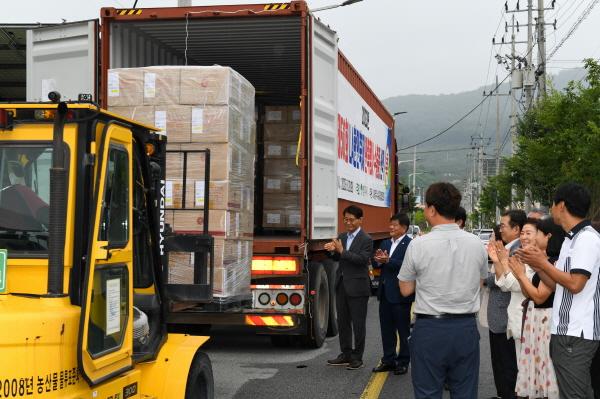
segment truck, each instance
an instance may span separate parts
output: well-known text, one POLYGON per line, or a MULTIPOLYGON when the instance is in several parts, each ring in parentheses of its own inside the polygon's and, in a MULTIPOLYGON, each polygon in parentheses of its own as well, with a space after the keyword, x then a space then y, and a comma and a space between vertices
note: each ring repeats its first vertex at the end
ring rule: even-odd
POLYGON ((305 0, 287 3, 130 9, 102 8, 98 19, 27 30, 27 101, 40 100, 50 90, 59 90, 67 99, 76 99, 82 93, 87 93, 104 108, 107 104, 111 69, 167 65, 219 65, 231 67, 245 77, 256 88, 257 139, 254 194, 255 216, 251 271, 251 298, 225 307, 210 299, 189 304, 170 303, 167 321, 174 331, 204 331, 211 325, 251 325, 257 333, 271 335, 274 345, 288 345, 299 340, 311 347, 321 347, 326 337, 337 335, 334 277, 338 265, 327 257, 323 245, 343 230, 342 210, 353 203, 362 207, 366 215, 363 227, 377 242, 388 237, 388 220, 396 210, 396 154, 393 117, 338 47, 338 34, 311 12, 305 0), (268 229, 263 224, 265 162, 264 157, 264 117, 269 106, 296 106, 298 111, 296 167, 300 183, 299 190, 300 202, 298 227, 291 229, 268 229))
MULTIPOLYGON (((107 112, 88 102, 63 102, 55 91, 49 94, 55 101, 42 103, 0 103, 0 322, 4 326, 0 331, 0 395, 4 398, 140 398, 214 398, 214 385, 210 359, 200 349, 209 337, 175 334, 167 332, 167 293, 161 276, 162 262, 161 252, 172 248, 163 234, 158 203, 163 201, 160 182, 164 179, 165 137, 155 129, 107 112)), ((185 249, 185 243, 173 241, 174 248, 185 249)), ((200 255, 199 244, 192 249, 200 255)), ((203 235, 194 238, 202 242, 203 235)))

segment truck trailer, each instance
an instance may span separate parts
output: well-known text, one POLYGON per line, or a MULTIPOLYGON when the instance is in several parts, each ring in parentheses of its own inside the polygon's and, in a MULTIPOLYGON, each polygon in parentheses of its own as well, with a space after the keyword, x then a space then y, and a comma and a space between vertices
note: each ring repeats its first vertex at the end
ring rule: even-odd
MULTIPOLYGON (((111 69, 169 65, 220 65, 230 67, 246 78, 255 88, 257 129, 254 196, 255 211, 250 296, 246 299, 225 305, 206 295, 170 305, 167 320, 173 329, 191 331, 213 325, 246 325, 272 337, 274 344, 287 344, 300 337, 309 346, 320 347, 326 336, 337 335, 335 297, 333 283, 337 265, 327 257, 323 245, 343 230, 342 210, 352 204, 360 205, 365 214, 363 228, 376 242, 387 237, 389 219, 396 210, 396 154, 393 117, 338 47, 338 34, 310 12, 305 1, 293 1, 289 3, 130 9, 101 8, 100 19, 27 30, 27 101, 44 101, 49 91, 58 89, 64 98, 74 100, 85 94, 106 109, 108 100, 111 69), (267 111, 274 106, 295 106, 299 112, 295 160, 300 183, 299 223, 297 227, 273 229, 263 226, 264 180, 265 172, 264 122, 267 111)), ((187 292, 194 292, 194 286, 183 288, 187 292)))

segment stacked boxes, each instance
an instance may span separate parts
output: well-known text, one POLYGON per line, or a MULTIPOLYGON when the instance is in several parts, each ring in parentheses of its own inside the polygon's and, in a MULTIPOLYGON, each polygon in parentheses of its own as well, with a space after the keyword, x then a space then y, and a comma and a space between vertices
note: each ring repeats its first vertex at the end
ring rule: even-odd
MULTIPOLYGON (((214 267, 214 296, 224 300, 249 296, 254 212, 254 167, 256 130, 254 115, 254 88, 247 80, 228 67, 196 67, 163 66, 109 70, 108 109, 126 117, 161 128, 167 136, 169 153, 167 154, 165 192, 166 220, 174 232, 195 234, 204 232, 204 209, 208 204, 209 212, 208 231, 215 238, 214 267), (198 150, 210 149, 209 203, 205 204, 206 154, 198 150), (184 162, 186 173, 184 178, 184 162)), ((193 284, 193 253, 170 253, 169 258, 169 284, 193 284)))
POLYGON ((263 228, 293 230, 300 228, 300 191, 301 185, 299 168, 296 164, 296 155, 299 149, 298 140, 300 133, 300 111, 298 107, 288 106, 266 106, 264 117, 264 166, 265 174, 263 178, 263 228))

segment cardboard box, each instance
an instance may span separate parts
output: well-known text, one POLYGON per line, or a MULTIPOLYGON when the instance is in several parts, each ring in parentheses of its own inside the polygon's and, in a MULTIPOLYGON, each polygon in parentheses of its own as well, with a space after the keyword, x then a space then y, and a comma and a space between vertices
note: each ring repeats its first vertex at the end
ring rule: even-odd
POLYGON ((301 112, 299 107, 295 106, 289 106, 288 108, 287 106, 288 120, 291 123, 301 124, 301 112))
POLYGON ((266 158, 264 161, 264 170, 268 172, 272 176, 280 176, 284 177, 289 176, 299 176, 300 170, 298 166, 296 166, 295 159, 272 159, 266 158))
POLYGON ((265 193, 263 197, 263 210, 275 210, 280 211, 288 209, 300 209, 300 196, 297 194, 279 194, 265 193))
POLYGON ((300 124, 270 124, 264 123, 264 133, 263 137, 265 142, 272 141, 282 142, 283 141, 298 142, 298 138, 300 133, 300 124))
POLYGON ((266 106, 264 116, 264 124, 283 124, 288 123, 288 114, 289 114, 287 106, 266 106))
POLYGON ((296 158, 297 146, 297 142, 281 141, 265 141, 264 146, 264 158, 278 159, 287 159, 296 158))
POLYGON ((285 210, 263 210, 263 219, 262 224, 263 228, 282 228, 286 227, 286 217, 285 210))
POLYGON ((251 128, 247 122, 243 127, 242 118, 242 114, 236 108, 228 106, 218 106, 208 105, 206 106, 197 106, 191 107, 190 115, 191 121, 191 141, 197 143, 223 143, 234 142, 240 144, 247 144, 251 133, 242 131, 251 128))
POLYGON ((192 110, 190 106, 172 105, 167 105, 165 106, 156 106, 154 112, 155 116, 154 121, 154 126, 161 128, 166 135, 169 143, 187 143, 191 141, 192 117, 192 110))
POLYGON ((144 82, 143 68, 120 68, 118 69, 109 69, 107 79, 107 103, 108 107, 139 106, 143 106, 144 82))
POLYGON ((179 103, 180 83, 180 67, 176 66, 152 66, 143 68, 143 105, 175 105, 179 103))
MULTIPOLYGON (((253 230, 248 225, 243 223, 242 217, 240 212, 233 211, 213 210, 209 210, 209 233, 215 237, 232 238, 251 238, 253 235, 253 230)), ((204 211, 179 210, 175 210, 174 214, 173 231, 181 233, 200 233, 203 231, 204 215, 204 211)))
POLYGON ((120 107, 112 106, 108 108, 109 111, 117 114, 129 119, 137 121, 150 126, 155 126, 155 121, 154 106, 126 106, 120 107))

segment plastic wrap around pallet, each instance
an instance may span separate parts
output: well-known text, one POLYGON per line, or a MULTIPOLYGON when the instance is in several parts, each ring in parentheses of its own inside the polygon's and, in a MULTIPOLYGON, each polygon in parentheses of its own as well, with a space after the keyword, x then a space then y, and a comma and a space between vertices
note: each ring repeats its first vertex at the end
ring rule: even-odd
MULTIPOLYGON (((214 295, 222 301, 238 298, 248 298, 250 294, 250 277, 254 220, 254 165, 256 141, 256 130, 253 86, 243 77, 231 68, 216 66, 162 66, 153 67, 114 69, 109 71, 109 87, 108 100, 109 110, 135 120, 161 128, 168 140, 167 149, 172 152, 167 153, 165 187, 166 221, 174 232, 196 234, 203 232, 204 208, 209 207, 209 233, 215 238, 214 259, 214 295), (197 151, 209 149, 211 154, 208 204, 205 204, 205 154, 197 151), (183 151, 187 151, 186 175, 184 179, 184 156, 183 151)), ((169 253, 168 281, 173 284, 193 284, 193 253, 169 253)))

